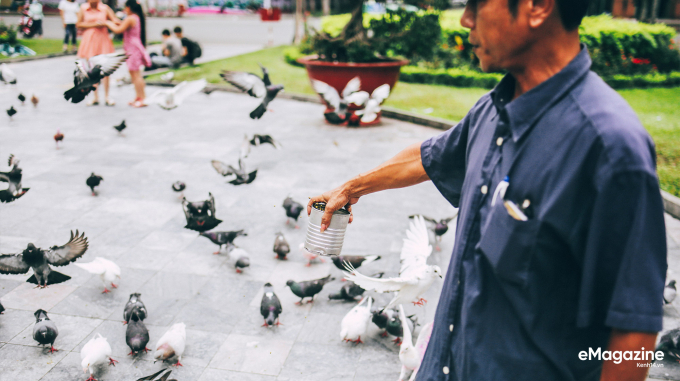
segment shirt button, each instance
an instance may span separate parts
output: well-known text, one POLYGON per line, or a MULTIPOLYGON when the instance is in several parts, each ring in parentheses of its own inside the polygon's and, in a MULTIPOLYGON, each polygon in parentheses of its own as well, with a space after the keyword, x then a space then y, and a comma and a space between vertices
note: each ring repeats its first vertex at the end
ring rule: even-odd
POLYGON ((483 194, 487 194, 488 190, 488 187, 485 185, 484 184, 481 188, 481 193, 483 194))
POLYGON ((502 137, 498 137, 496 141, 497 146, 501 146, 503 143, 503 139, 502 137))
POLYGON ((445 375, 449 374, 449 368, 446 366, 443 367, 443 372, 445 375))
POLYGON ((452 323, 449 327, 450 332, 452 332, 454 328, 454 326, 452 323))

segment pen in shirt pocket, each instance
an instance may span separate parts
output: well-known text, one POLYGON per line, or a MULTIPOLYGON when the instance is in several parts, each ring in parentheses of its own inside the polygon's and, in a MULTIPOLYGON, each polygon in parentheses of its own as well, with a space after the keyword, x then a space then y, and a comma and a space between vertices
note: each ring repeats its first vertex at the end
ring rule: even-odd
POLYGON ((498 199, 503 200, 503 203, 510 216, 517 220, 522 221, 527 221, 529 217, 527 215, 532 214, 530 209, 531 203, 527 198, 522 204, 522 206, 519 206, 510 200, 504 200, 506 191, 509 185, 509 176, 506 176, 497 186, 494 192, 491 204, 493 207, 498 199))

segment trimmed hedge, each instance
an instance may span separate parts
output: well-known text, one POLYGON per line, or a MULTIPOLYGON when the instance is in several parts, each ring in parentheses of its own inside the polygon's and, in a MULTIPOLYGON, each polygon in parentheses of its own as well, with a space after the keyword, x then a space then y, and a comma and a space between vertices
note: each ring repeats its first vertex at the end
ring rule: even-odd
POLYGON ((399 80, 405 82, 442 85, 458 87, 478 87, 492 90, 504 75, 495 73, 482 73, 472 70, 463 68, 439 69, 429 69, 411 66, 406 66, 401 69, 399 80))

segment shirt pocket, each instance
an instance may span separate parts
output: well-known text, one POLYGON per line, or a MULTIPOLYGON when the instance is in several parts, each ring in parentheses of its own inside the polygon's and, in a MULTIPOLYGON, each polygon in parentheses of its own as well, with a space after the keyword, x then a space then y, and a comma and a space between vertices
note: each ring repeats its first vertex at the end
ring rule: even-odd
POLYGON ((528 280, 532 255, 535 250, 538 230, 540 226, 540 220, 530 219, 526 221, 519 221, 510 216, 502 202, 498 202, 492 209, 489 222, 486 229, 482 235, 477 248, 481 250, 488 260, 497 276, 506 281, 524 286, 528 280))

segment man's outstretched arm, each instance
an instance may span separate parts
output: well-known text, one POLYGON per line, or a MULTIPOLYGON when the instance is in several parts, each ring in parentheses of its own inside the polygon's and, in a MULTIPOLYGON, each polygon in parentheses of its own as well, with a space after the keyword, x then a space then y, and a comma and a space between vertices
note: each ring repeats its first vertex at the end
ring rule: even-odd
MULTIPOLYGON (((322 201, 327 203, 321 223, 321 231, 323 232, 329 224, 333 212, 347 205, 351 213, 351 205, 357 203, 361 196, 380 191, 390 189, 402 188, 418 184, 430 180, 422 164, 420 148, 421 142, 408 147, 389 160, 377 167, 365 173, 359 175, 337 188, 310 199, 307 208, 308 216, 311 212, 312 203, 322 201)), ((349 217, 351 222, 354 217, 349 217)))

